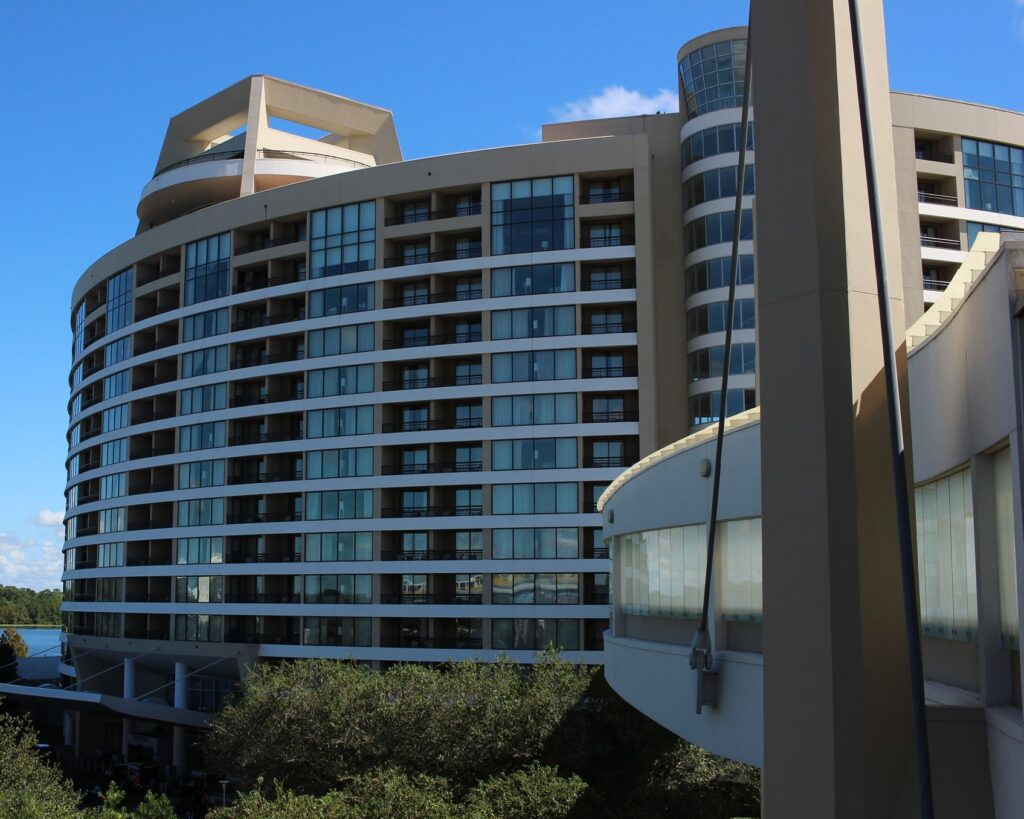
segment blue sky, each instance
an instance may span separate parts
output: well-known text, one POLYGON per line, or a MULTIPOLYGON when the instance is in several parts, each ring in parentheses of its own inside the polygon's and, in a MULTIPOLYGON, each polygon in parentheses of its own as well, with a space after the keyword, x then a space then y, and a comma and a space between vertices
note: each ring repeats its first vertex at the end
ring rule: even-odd
MULTIPOLYGON (((745 23, 747 3, 730 0, 507 2, 250 2, 43 0, 5 4, 0 37, 0 155, 4 162, 0 215, 7 320, 0 327, 6 397, 0 407, 0 583, 44 587, 59 581, 64 476, 70 295, 75 278, 96 258, 134 234, 137 193, 152 174, 168 117, 250 73, 266 73, 392 109, 406 158, 533 141, 543 121, 675 109, 675 54, 683 42, 709 29, 745 23)), ((891 87, 1024 110, 1024 0, 891 0, 886 8, 891 87)))

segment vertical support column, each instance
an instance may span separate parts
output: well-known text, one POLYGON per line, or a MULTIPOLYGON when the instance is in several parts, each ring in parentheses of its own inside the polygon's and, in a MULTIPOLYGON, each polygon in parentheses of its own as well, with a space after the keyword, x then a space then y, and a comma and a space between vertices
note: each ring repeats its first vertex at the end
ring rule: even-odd
MULTIPOLYGON (((173 730, 172 762, 176 771, 176 775, 180 777, 184 775, 187 763, 186 756, 186 730, 184 726, 176 725, 173 730)), ((176 662, 174 668, 174 707, 178 709, 185 709, 187 705, 187 680, 188 670, 186 665, 181 662, 176 662)))
MULTIPOLYGON (((126 699, 134 699, 136 695, 136 674, 135 661, 132 657, 124 660, 123 669, 123 697, 126 699)), ((128 756, 129 736, 131 729, 131 717, 122 717, 122 741, 121 754, 124 761, 128 762, 128 756)))
POLYGON ((978 637, 981 680, 981 700, 986 705, 1006 703, 1010 698, 1010 682, 1009 653, 1002 648, 997 545, 996 540, 996 512, 993 462, 991 455, 977 455, 971 458, 972 495, 978 614, 978 637))
POLYGON ((63 712, 63 742, 66 747, 73 748, 75 741, 75 716, 73 711, 69 709, 63 712))
MULTIPOLYGON (((757 128, 756 246, 758 255, 757 316, 761 398, 764 613, 764 752, 763 817, 910 817, 916 813, 914 744, 895 501, 893 478, 878 303, 848 0, 751 0, 757 128)), ((906 362, 890 102, 881 0, 859 0, 881 218, 900 391, 906 401, 906 362)))
POLYGON ((244 147, 242 173, 240 183, 240 196, 252 195, 255 191, 255 168, 258 150, 262 147, 262 140, 269 126, 269 122, 266 109, 266 97, 265 78, 261 75, 251 77, 249 102, 244 147))

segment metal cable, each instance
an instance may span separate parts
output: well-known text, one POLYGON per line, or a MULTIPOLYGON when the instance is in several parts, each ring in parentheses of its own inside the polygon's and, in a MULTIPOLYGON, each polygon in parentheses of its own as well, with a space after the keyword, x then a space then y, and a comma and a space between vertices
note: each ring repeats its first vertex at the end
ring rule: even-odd
POLYGON ((907 649, 910 677, 913 726, 915 738, 920 815, 924 819, 932 819, 934 812, 927 729, 917 590, 915 583, 913 544, 910 523, 908 480, 901 411, 899 386, 896 376, 896 360, 893 344, 887 275, 882 247, 882 230, 870 115, 867 100, 867 85, 857 0, 848 0, 865 166, 883 352, 892 467, 894 481, 907 649))
MULTIPOLYGON (((730 365, 739 261, 739 243, 741 239, 741 223, 748 136, 752 67, 750 19, 748 14, 744 84, 733 232, 728 303, 726 319, 722 377, 715 456, 712 475, 712 493, 707 526, 707 540, 706 563, 702 605, 698 633, 706 633, 708 622, 721 478, 721 466, 724 438, 730 365)), ((705 655, 705 668, 710 667, 711 655, 710 649, 705 655)))

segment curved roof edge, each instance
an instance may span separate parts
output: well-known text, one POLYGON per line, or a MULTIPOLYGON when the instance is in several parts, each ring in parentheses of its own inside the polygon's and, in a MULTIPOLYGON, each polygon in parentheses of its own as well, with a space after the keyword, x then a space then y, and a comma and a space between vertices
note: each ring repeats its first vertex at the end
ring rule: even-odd
MULTIPOLYGON (((603 512, 605 506, 620 488, 639 474, 672 456, 693 448, 715 438, 717 433, 717 424, 711 424, 648 455, 622 472, 606 489, 598 500, 597 507, 598 512, 603 512)), ((760 422, 761 407, 757 406, 746 411, 729 417, 725 420, 725 435, 760 422)))

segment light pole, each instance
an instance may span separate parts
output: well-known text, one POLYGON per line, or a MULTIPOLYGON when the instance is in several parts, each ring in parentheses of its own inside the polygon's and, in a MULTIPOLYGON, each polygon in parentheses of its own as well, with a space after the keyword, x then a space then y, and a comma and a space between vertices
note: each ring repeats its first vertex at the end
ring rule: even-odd
POLYGON ((226 789, 230 781, 225 779, 218 782, 222 787, 222 806, 227 806, 226 795, 226 789))

